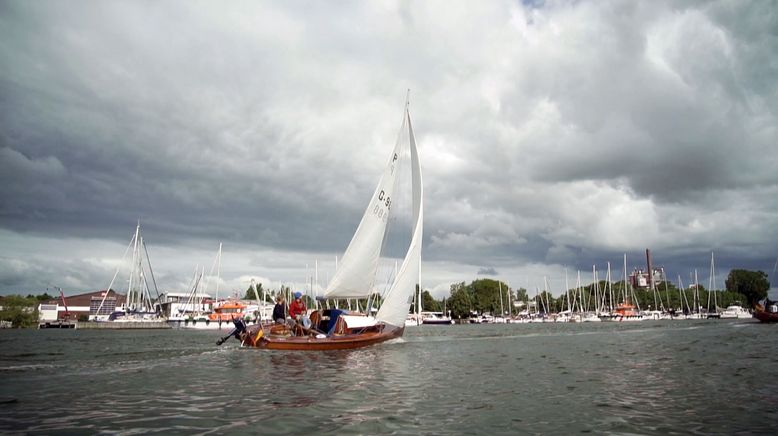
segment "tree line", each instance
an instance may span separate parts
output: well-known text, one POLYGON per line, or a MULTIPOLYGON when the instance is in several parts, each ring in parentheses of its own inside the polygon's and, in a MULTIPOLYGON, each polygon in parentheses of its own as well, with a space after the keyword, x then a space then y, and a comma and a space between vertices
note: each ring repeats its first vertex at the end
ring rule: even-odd
POLYGON ((56 298, 46 293, 39 295, 35 295, 29 294, 25 297, 20 295, 10 295, 3 297, 0 301, 0 321, 10 321, 12 326, 16 328, 23 328, 37 326, 38 320, 38 304, 56 298))

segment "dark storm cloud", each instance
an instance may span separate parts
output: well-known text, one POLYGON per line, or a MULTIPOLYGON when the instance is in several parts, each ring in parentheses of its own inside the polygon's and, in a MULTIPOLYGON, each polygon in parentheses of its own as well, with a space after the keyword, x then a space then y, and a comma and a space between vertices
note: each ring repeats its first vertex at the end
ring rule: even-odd
POLYGON ((13 230, 87 237, 109 237, 124 225, 129 229, 137 218, 164 231, 162 243, 195 237, 320 250, 342 242, 358 220, 354 210, 344 210, 342 200, 326 191, 334 187, 325 171, 316 171, 313 160, 329 169, 330 154, 301 147, 301 139, 272 122, 272 108, 261 108, 272 83, 261 86, 267 61, 246 47, 218 47, 197 34, 203 21, 167 28, 153 26, 137 28, 140 15, 168 10, 128 10, 115 4, 101 4, 94 10, 60 5, 14 4, 6 18, 2 91, 4 177, 3 226, 13 230), (333 218, 319 221, 318 227, 308 225, 313 213, 333 218), (258 60, 243 66, 243 55, 258 60))
MULTIPOLYGON (((713 249, 725 268, 740 265, 756 267, 776 257, 778 234, 778 152, 778 85, 777 18, 770 2, 495 2, 473 7, 466 2, 348 3, 234 3, 6 2, 0 6, 0 223, 5 245, 0 252, 0 291, 81 270, 69 283, 78 288, 99 280, 140 219, 146 233, 167 254, 162 258, 181 276, 190 273, 193 250, 203 257, 221 240, 241 254, 242 266, 279 279, 319 256, 333 257, 347 246, 397 133, 405 89, 412 88, 411 110, 425 174, 425 271, 440 289, 487 264, 507 277, 537 277, 564 267, 585 270, 626 253, 634 259, 648 246, 675 268, 687 271, 713 249), (88 244, 108 251, 83 252, 68 261, 8 248, 8 240, 21 245, 26 238, 65 252, 88 244)), ((233 271, 242 281, 249 271, 233 271)))
POLYGON ((479 275, 494 276, 498 275, 498 272, 492 267, 483 267, 478 270, 476 274, 479 275))

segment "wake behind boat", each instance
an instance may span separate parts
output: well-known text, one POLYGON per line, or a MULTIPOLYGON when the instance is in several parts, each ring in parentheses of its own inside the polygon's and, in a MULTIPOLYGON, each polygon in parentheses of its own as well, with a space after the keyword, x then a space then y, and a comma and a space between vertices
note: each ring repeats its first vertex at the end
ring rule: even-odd
MULTIPOLYGON (((420 164, 408 108, 407 100, 399 136, 379 182, 337 270, 324 293, 324 299, 369 299, 367 315, 335 309, 318 310, 290 325, 264 326, 260 325, 248 326, 240 320, 235 321, 235 329, 230 335, 240 340, 243 346, 282 350, 323 350, 359 348, 402 336, 408 311, 416 286, 420 286, 420 270, 423 226, 422 179, 420 164), (410 165, 411 196, 412 200, 411 236, 405 256, 391 283, 382 294, 376 291, 376 276, 381 255, 384 250, 390 213, 398 195, 403 195, 399 188, 402 165, 410 165), (372 317, 371 304, 376 301, 375 294, 380 294, 381 305, 376 314, 372 317)), ((228 336, 217 343, 222 343, 228 336)))

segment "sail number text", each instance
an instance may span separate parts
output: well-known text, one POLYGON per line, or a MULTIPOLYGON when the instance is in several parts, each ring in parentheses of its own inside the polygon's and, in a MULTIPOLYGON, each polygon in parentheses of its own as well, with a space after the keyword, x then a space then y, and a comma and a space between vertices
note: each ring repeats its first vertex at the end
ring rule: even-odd
POLYGON ((386 221, 391 207, 391 197, 386 194, 384 190, 381 190, 378 195, 378 202, 373 209, 373 213, 380 219, 386 221), (385 208, 381 206, 385 206, 386 210, 385 208))
MULTIPOLYGON (((388 217, 391 206, 391 197, 383 190, 381 190, 378 195, 378 201, 374 207, 373 212, 380 220, 386 221, 388 217), (385 206, 386 210, 385 208, 381 206, 385 206)), ((393 174, 395 169, 395 164, 399 157, 397 153, 394 153, 390 165, 390 174, 393 174)))

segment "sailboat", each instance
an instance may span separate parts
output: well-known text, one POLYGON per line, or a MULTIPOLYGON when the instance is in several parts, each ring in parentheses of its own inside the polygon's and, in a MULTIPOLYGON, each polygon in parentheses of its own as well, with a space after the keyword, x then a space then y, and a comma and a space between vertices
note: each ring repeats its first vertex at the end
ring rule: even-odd
POLYGON ((401 128, 396 142, 379 182, 347 249, 324 293, 324 299, 368 299, 369 303, 365 314, 336 309, 316 310, 290 327, 286 325, 263 326, 257 325, 247 327, 241 320, 235 320, 236 329, 230 335, 240 340, 243 346, 282 350, 323 350, 359 348, 403 336, 407 316, 416 286, 420 287, 423 214, 421 168, 409 112, 409 104, 406 100, 401 128), (386 239, 388 223, 399 182, 400 165, 410 164, 411 194, 412 200, 411 235, 404 258, 393 279, 380 295, 381 304, 374 316, 370 304, 376 300, 376 275, 386 239))
POLYGON ((707 317, 709 319, 721 319, 721 313, 719 309, 717 298, 718 291, 714 289, 716 288, 715 275, 714 254, 715 253, 711 252, 711 262, 708 294, 707 317), (710 307, 711 300, 711 294, 713 297, 713 311, 711 311, 711 305, 710 307))
POLYGON ((196 268, 190 287, 190 291, 186 293, 166 293, 162 305, 168 315, 167 323, 173 327, 185 329, 218 329, 229 330, 233 328, 232 318, 245 318, 248 306, 239 300, 230 299, 223 301, 219 301, 219 293, 222 250, 222 244, 220 243, 216 257, 211 267, 209 274, 205 275, 204 268, 196 268), (215 283, 215 295, 214 299, 209 293, 209 287, 210 283, 215 283))
POLYGON ((121 269, 125 264, 125 260, 132 247, 132 255, 128 280, 127 294, 123 304, 108 316, 102 315, 106 299, 110 292, 106 291, 94 315, 89 316, 90 321, 107 321, 140 323, 141 322, 159 322, 163 320, 159 312, 159 306, 154 302, 159 300, 159 295, 145 242, 141 233, 140 223, 138 222, 135 232, 107 289, 111 290, 121 269), (156 297, 152 298, 151 291, 153 285, 156 297))
POLYGON ((421 314, 422 310, 421 296, 422 296, 420 286, 415 294, 414 303, 414 312, 407 315, 405 322, 405 327, 414 326, 418 326, 422 324, 422 318, 421 314))

